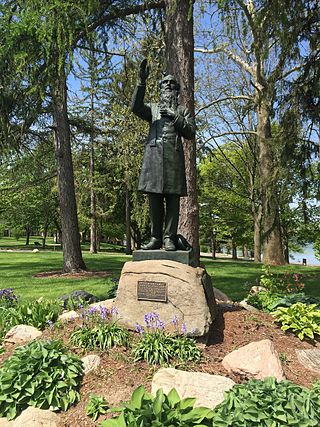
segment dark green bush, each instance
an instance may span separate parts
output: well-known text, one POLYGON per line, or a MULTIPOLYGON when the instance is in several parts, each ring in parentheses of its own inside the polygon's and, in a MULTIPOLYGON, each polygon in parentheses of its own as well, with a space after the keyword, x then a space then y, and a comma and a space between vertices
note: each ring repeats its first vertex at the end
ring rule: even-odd
POLYGON ((60 410, 67 410, 69 406, 79 401, 80 397, 78 390, 83 373, 83 368, 81 360, 74 356, 70 355, 60 341, 34 341, 27 345, 17 348, 12 356, 5 361, 0 369, 0 417, 7 417, 9 420, 14 418, 22 411, 29 406, 34 406, 43 409, 60 410))
POLYGON ((225 398, 223 402, 214 409, 213 427, 285 427, 289 426, 300 427, 315 427, 320 425, 320 386, 316 384, 312 390, 299 386, 288 381, 277 382, 274 378, 268 378, 262 381, 252 380, 245 384, 235 385, 232 389, 225 393, 225 398))

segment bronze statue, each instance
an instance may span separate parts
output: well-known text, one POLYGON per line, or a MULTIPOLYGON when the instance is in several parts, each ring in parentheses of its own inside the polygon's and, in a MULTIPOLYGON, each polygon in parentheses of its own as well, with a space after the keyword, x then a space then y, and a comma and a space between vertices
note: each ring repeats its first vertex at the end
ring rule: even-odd
POLYGON ((178 104, 178 96, 180 87, 173 75, 167 75, 160 83, 160 99, 159 103, 144 104, 144 99, 147 79, 149 75, 149 67, 145 58, 140 65, 138 84, 134 91, 131 108, 134 114, 150 123, 149 134, 145 144, 145 148, 138 189, 143 192, 148 194, 149 204, 149 211, 151 226, 151 241, 141 248, 147 250, 160 249, 163 244, 166 251, 176 251, 176 239, 179 216, 180 197, 187 195, 186 184, 184 156, 181 138, 192 139, 195 135, 195 124, 194 119, 186 108, 178 104))

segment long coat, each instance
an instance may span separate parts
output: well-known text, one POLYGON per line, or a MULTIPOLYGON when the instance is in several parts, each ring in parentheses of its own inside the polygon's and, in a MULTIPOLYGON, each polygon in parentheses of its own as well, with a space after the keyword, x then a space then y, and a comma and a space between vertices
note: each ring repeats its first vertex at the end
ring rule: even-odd
POLYGON ((179 105, 177 109, 176 115, 173 119, 166 117, 161 117, 159 105, 154 103, 148 104, 144 104, 145 85, 139 84, 134 91, 131 109, 136 115, 150 123, 149 134, 146 140, 141 172, 138 186, 138 190, 146 193, 175 194, 182 196, 187 195, 186 184, 184 156, 181 136, 187 139, 192 139, 195 135, 195 123, 193 118, 187 109, 179 105))

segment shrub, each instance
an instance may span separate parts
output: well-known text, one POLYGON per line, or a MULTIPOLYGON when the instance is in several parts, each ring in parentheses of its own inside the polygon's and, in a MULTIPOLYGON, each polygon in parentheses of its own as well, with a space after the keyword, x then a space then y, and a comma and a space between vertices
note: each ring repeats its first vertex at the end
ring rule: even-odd
POLYGON ((278 307, 288 307, 298 302, 299 302, 303 303, 307 305, 316 304, 317 308, 320 309, 320 298, 314 296, 306 295, 302 292, 300 293, 296 293, 290 294, 283 296, 277 301, 272 305, 271 309, 273 310, 278 307))
POLYGON ((69 355, 67 351, 60 341, 34 341, 27 345, 17 348, 12 356, 5 361, 0 369, 0 416, 12 419, 29 406, 34 406, 43 409, 60 410, 67 410, 69 406, 79 401, 80 397, 78 390, 83 373, 83 368, 81 360, 74 356, 69 355))
POLYGON ((245 384, 236 385, 230 390, 226 392, 224 401, 214 409, 213 427, 278 427, 283 426, 308 427, 319 426, 320 420, 320 393, 317 384, 311 391, 287 381, 278 382, 273 378, 268 378, 262 381, 252 380, 245 384))
POLYGON ((89 400, 88 404, 86 407, 86 415, 90 417, 95 421, 100 416, 98 415, 104 414, 107 412, 108 406, 107 402, 103 396, 95 395, 97 394, 91 394, 89 400))
POLYGON ((213 411, 208 408, 204 408, 200 407, 194 408, 194 404, 196 399, 188 398, 181 400, 176 390, 172 389, 166 396, 161 389, 158 390, 155 397, 146 392, 143 386, 139 386, 133 393, 130 402, 124 405, 120 408, 112 408, 111 412, 119 412, 120 416, 107 420, 101 422, 101 427, 124 427, 129 426, 133 427, 148 426, 183 426, 188 427, 197 426, 212 426, 213 411))
POLYGON ((304 288, 304 284, 301 282, 302 276, 296 273, 291 274, 287 272, 281 275, 272 273, 270 265, 262 265, 262 273, 259 280, 260 285, 266 288, 269 292, 274 293, 279 293, 283 294, 290 293, 295 293, 300 291, 304 288))
POLYGON ((290 330, 301 340, 303 340, 305 336, 309 338, 314 339, 314 335, 320 335, 320 310, 316 310, 316 304, 307 305, 299 302, 288 307, 279 307, 273 314, 275 317, 277 322, 281 323, 281 328, 283 331, 290 330))

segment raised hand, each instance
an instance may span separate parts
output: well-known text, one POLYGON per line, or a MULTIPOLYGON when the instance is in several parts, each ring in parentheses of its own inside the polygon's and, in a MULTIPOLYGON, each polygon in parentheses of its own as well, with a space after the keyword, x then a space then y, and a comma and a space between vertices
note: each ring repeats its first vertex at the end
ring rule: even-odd
POLYGON ((148 59, 144 58, 140 65, 139 74, 140 79, 141 83, 145 83, 148 77, 150 72, 150 68, 148 64, 147 65, 147 60, 148 59))

